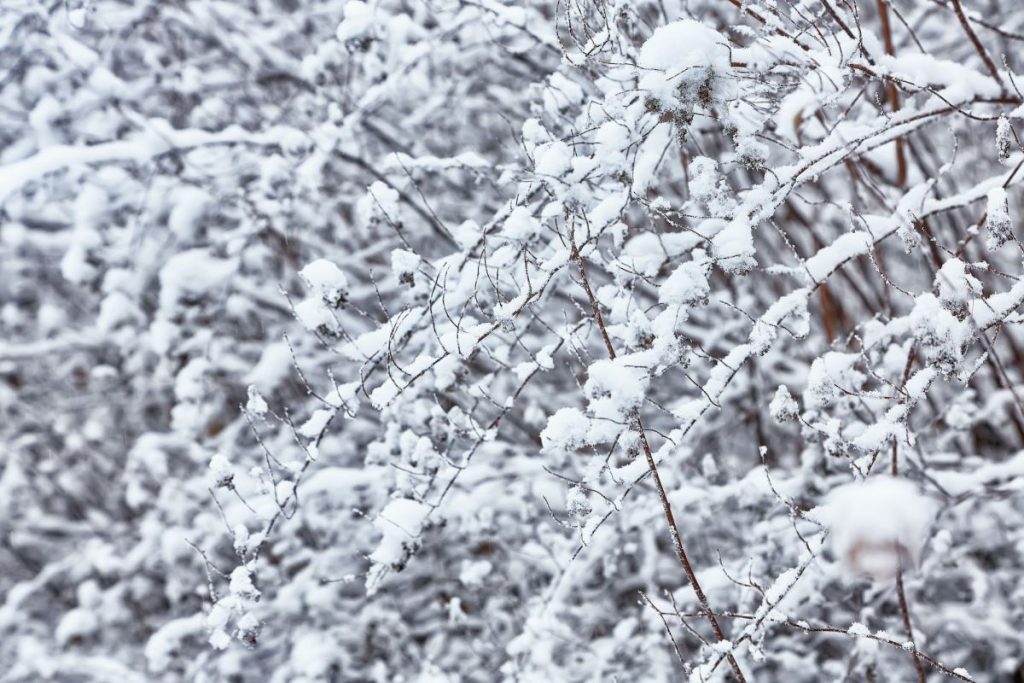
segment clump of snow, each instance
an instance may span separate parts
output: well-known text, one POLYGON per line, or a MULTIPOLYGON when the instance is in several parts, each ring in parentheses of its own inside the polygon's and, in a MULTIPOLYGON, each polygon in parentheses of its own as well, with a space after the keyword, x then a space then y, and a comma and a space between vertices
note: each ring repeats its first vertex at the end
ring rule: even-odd
POLYGON ((561 141, 555 141, 538 146, 535 155, 535 172, 539 175, 559 178, 570 170, 573 155, 570 147, 561 141))
POLYGON ((200 613, 191 616, 174 619, 163 625, 152 634, 145 645, 144 653, 147 661, 148 668, 155 673, 160 673, 170 667, 186 639, 202 632, 204 628, 204 615, 200 613))
POLYGON ((193 239, 199 231, 200 222, 212 200, 209 194, 200 188, 189 186, 185 186, 174 193, 173 206, 168 216, 168 228, 179 239, 186 241, 193 239))
POLYGON ((936 274, 934 284, 940 301, 945 308, 961 318, 966 315, 968 303, 982 293, 982 286, 979 280, 970 274, 967 269, 967 264, 957 258, 953 257, 946 261, 936 274))
POLYGON ((476 221, 469 219, 455 226, 451 230, 452 236, 461 249, 466 249, 472 248, 480 239, 482 232, 481 227, 476 221))
POLYGON ((991 250, 999 247, 1013 238, 1012 223, 1010 218, 1007 194, 1004 188, 996 187, 989 191, 987 197, 986 227, 989 233, 986 243, 986 247, 991 250))
POLYGON ((997 142, 997 152, 999 161, 1005 161, 1009 158, 1011 151, 1012 130, 1009 121, 1005 115, 1000 115, 997 124, 996 136, 997 142))
POLYGON ((698 156, 691 161, 689 167, 689 181, 688 188, 692 198, 706 205, 711 215, 718 217, 727 217, 731 212, 735 203, 731 198, 723 176, 720 172, 716 161, 707 157, 698 156))
POLYGON ((834 270, 847 261, 855 257, 866 253, 871 249, 873 242, 871 235, 865 232, 856 231, 845 233, 838 237, 830 244, 822 248, 804 262, 804 266, 811 279, 815 282, 823 282, 834 270))
POLYGON ((105 297, 101 303, 96 322, 98 328, 106 332, 112 331, 124 324, 133 321, 138 315, 137 308, 129 297, 119 291, 113 291, 105 297))
POLYGON ((750 335, 752 352, 762 355, 767 352, 777 337, 780 329, 784 329, 796 339, 806 338, 810 331, 810 318, 807 306, 809 291, 801 288, 777 299, 755 323, 750 335))
POLYGON ((63 645, 85 638, 97 631, 99 627, 99 621, 95 613, 89 609, 78 607, 68 612, 63 616, 56 629, 55 634, 56 640, 63 645))
POLYGON ((859 637, 862 637, 870 635, 870 631, 864 624, 859 622, 854 622, 850 627, 847 632, 851 635, 859 637))
POLYGON ((735 140, 737 161, 745 167, 751 170, 758 171, 764 169, 768 160, 768 156, 769 150, 767 145, 761 142, 752 134, 737 135, 735 140))
POLYGON ((956 370, 963 360, 972 332, 970 324, 959 319, 942 305, 938 298, 928 292, 917 297, 914 308, 909 317, 910 326, 924 353, 926 359, 944 374, 948 375, 956 370))
POLYGON ((359 38, 367 34, 373 26, 374 18, 374 10, 370 5, 360 0, 351 0, 344 5, 344 18, 337 28, 336 33, 337 39, 343 42, 359 38))
POLYGON ((540 435, 544 449, 559 449, 568 450, 577 448, 586 444, 586 437, 590 427, 590 420, 584 413, 575 408, 562 408, 548 418, 547 425, 540 435))
POLYGON ((595 416, 607 417, 624 416, 632 409, 640 405, 645 396, 649 380, 647 370, 630 363, 629 357, 620 357, 614 360, 600 360, 591 364, 588 369, 588 380, 584 388, 594 410, 595 416), (597 404, 611 410, 613 414, 607 414, 602 410, 593 407, 597 404))
POLYGON ((295 305, 295 315, 304 328, 311 332, 330 336, 336 334, 340 328, 340 324, 336 316, 331 309, 326 306, 323 301, 313 298, 308 298, 295 305))
POLYGON ((681 305, 695 305, 707 300, 710 293, 710 288, 707 280, 705 264, 694 259, 680 265, 664 280, 659 289, 659 301, 664 304, 681 305))
POLYGON ((257 363, 244 377, 244 381, 254 386, 261 392, 272 392, 293 372, 293 361, 291 349, 286 341, 276 341, 265 346, 257 363))
POLYGON ((327 304, 335 306, 344 301, 347 295, 348 285, 347 278, 337 265, 325 259, 317 259, 303 268, 299 274, 310 290, 327 304))
POLYGON ((543 99, 545 108, 555 114, 585 100, 584 90, 577 84, 558 71, 549 77, 549 86, 543 91, 543 99))
POLYGON ((290 658, 291 664, 297 672, 311 680, 324 678, 328 677, 331 669, 338 661, 339 645, 328 634, 321 631, 310 631, 298 635, 293 642, 290 658))
POLYGON ((325 408, 314 411, 310 418, 297 429, 298 433, 307 438, 314 439, 318 437, 328 425, 337 411, 325 408))
POLYGON ((176 254, 169 259, 160 271, 159 277, 161 286, 159 299, 161 309, 168 315, 177 304, 199 297, 218 287, 223 286, 236 271, 236 264, 232 261, 213 257, 204 249, 193 249, 176 254))
POLYGON ((246 566, 242 565, 235 568, 230 575, 229 590, 234 595, 249 599, 256 599, 260 594, 259 590, 255 587, 250 570, 246 566))
POLYGON ((482 583, 486 577, 490 574, 493 568, 491 562, 484 560, 464 560, 462 563, 459 579, 462 584, 469 586, 478 585, 482 583))
POLYGON ((422 671, 417 676, 412 683, 453 683, 454 679, 447 675, 434 664, 428 663, 422 671))
POLYGON ((348 280, 337 265, 325 259, 318 259, 305 266, 299 273, 301 279, 305 282, 311 293, 307 298, 295 305, 295 315, 307 330, 328 336, 337 334, 341 326, 333 310, 346 301, 348 296, 348 280))
POLYGON ((577 485, 569 489, 566 498, 566 510, 581 527, 593 511, 593 506, 589 499, 587 491, 581 486, 577 485))
POLYGON ((357 223, 364 228, 369 228, 381 224, 398 224, 400 220, 400 202, 401 196, 398 191, 382 181, 376 181, 368 187, 366 194, 359 199, 356 205, 356 211, 357 223))
POLYGON ((207 394, 207 378, 212 368, 210 363, 204 358, 193 358, 177 374, 174 385, 175 396, 179 402, 172 409, 172 424, 175 430, 190 432, 200 427, 206 413, 203 409, 203 400, 207 394))
POLYGON ((662 103, 670 103, 675 97, 676 92, 680 92, 685 100, 696 100, 701 97, 702 88, 712 90, 722 77, 731 72, 731 60, 729 43, 721 33, 695 20, 685 19, 659 27, 643 45, 640 52, 639 65, 646 70, 640 81, 640 88, 647 91, 662 103))
POLYGON ((391 254, 391 259, 392 271, 398 283, 410 285, 414 283, 416 272, 422 260, 420 256, 410 251, 402 249, 394 249, 391 254))
POLYGON ((851 576, 867 576, 879 581, 892 580, 903 565, 917 566, 930 523, 936 511, 936 503, 921 493, 915 485, 908 481, 887 476, 877 476, 842 486, 829 494, 824 505, 813 512, 814 516, 831 530, 831 543, 846 573, 851 576))
POLYGON ((411 556, 419 546, 419 537, 422 532, 431 509, 430 505, 408 498, 395 498, 390 501, 374 520, 374 525, 382 535, 381 539, 377 547, 368 557, 375 564, 367 576, 367 592, 372 595, 377 589, 387 570, 401 571, 411 556))
POLYGON ((231 485, 234 477, 234 469, 232 465, 222 453, 215 453, 211 459, 209 465, 209 470, 213 487, 225 487, 231 485))
POLYGON ((730 221, 712 240, 712 251, 718 265, 725 271, 735 274, 746 274, 758 264, 755 258, 756 251, 754 246, 752 228, 748 222, 739 217, 730 221))
POLYGON ((265 400, 254 385, 250 385, 247 390, 247 397, 246 410, 254 415, 261 417, 265 416, 269 409, 269 407, 265 400))
POLYGON ((938 372, 933 368, 927 367, 920 370, 910 377, 904 386, 904 390, 910 398, 915 401, 924 396, 925 392, 934 380, 938 372))
POLYGON ((822 408, 846 396, 848 392, 856 392, 865 379, 864 374, 854 368, 860 358, 859 354, 846 354, 838 352, 828 352, 822 356, 814 360, 808 374, 807 383, 803 396, 805 408, 822 408))
POLYGON ((502 231, 502 235, 508 239, 515 240, 530 241, 539 233, 541 228, 540 224, 525 207, 516 206, 509 214, 504 223, 502 231))
POLYGON ((799 406, 785 385, 780 385, 777 390, 769 406, 769 411, 772 419, 779 423, 785 423, 796 419, 799 415, 799 406))

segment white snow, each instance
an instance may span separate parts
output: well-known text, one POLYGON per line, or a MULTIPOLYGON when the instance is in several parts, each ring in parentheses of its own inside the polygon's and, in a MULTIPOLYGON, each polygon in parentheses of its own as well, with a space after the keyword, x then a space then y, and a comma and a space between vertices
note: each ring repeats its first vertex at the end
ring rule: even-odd
POLYGON ((692 86, 706 79, 709 75, 722 76, 731 72, 729 42, 722 34, 706 25, 690 18, 658 27, 642 46, 639 59, 640 67, 652 71, 641 78, 640 87, 662 100, 673 100, 675 89, 682 85, 692 86))
MULTIPOLYGON (((592 404, 603 404, 614 413, 600 416, 610 418, 614 416, 623 417, 632 409, 640 405, 646 394, 649 378, 647 370, 632 362, 630 356, 621 356, 613 360, 600 360, 591 364, 587 370, 588 376, 584 389, 592 404)), ((595 415, 599 412, 595 408, 595 415)))
POLYGON ((1013 228, 1009 213, 1008 197, 1004 188, 996 187, 989 190, 987 197, 986 225, 989 235, 986 245, 990 250, 998 247, 1013 238, 1013 228))
POLYGON ((854 622, 849 628, 847 632, 851 635, 861 637, 870 635, 870 630, 863 624, 859 622, 854 622))
POLYGON ((780 385, 777 390, 769 406, 769 412, 773 420, 779 423, 783 423, 791 421, 797 418, 799 414, 799 406, 785 385, 780 385))
POLYGON ((375 592, 388 568, 396 568, 404 563, 415 546, 431 509, 427 504, 408 498, 394 498, 387 504, 374 521, 374 526, 382 534, 379 544, 369 556, 376 568, 367 575, 367 589, 369 593, 375 592))
POLYGON ((822 282, 839 266, 854 257, 868 253, 873 243, 872 236, 864 232, 849 232, 840 236, 829 245, 821 249, 814 255, 805 261, 804 266, 811 279, 815 282, 822 282))
POLYGON ((535 171, 538 175, 559 178, 570 171, 573 156, 571 148, 560 140, 539 145, 535 153, 535 171))
POLYGON ((78 607, 64 614, 57 627, 54 635, 57 641, 63 645, 68 645, 71 641, 85 638, 96 632, 100 626, 99 620, 93 611, 82 607, 78 607))
POLYGON ((347 296, 348 282, 344 274, 337 265, 326 259, 317 259, 304 267, 299 274, 312 293, 331 306, 335 306, 347 296))
POLYGON ((459 580, 465 585, 470 586, 480 585, 487 576, 491 574, 493 567, 490 561, 484 560, 464 560, 462 564, 459 576, 459 580))
POLYGON ((742 274, 750 271, 757 263, 755 256, 756 252, 753 239, 752 227, 749 222, 741 218, 737 218, 730 221, 712 240, 713 253, 717 264, 729 273, 742 274))
POLYGON ((203 614, 199 613, 191 616, 174 619, 162 625, 151 635, 146 643, 144 652, 149 670, 156 673, 164 672, 172 663, 175 657, 181 650, 183 641, 187 638, 203 633, 205 626, 205 618, 203 614))
POLYGON ((590 420, 584 413, 575 408, 562 408, 548 418, 547 424, 540 436, 545 449, 571 449, 580 447, 586 443, 586 435, 590 428, 590 420))
POLYGON ((923 350, 940 371, 947 374, 954 371, 962 361, 968 344, 972 336, 972 326, 966 321, 960 320, 942 305, 938 298, 930 293, 924 293, 916 298, 913 309, 909 317, 909 322, 915 336, 919 341, 923 350))
POLYGON ((926 537, 937 507, 933 500, 921 494, 915 485, 906 480, 880 475, 839 487, 829 494, 824 505, 814 510, 812 514, 831 530, 831 544, 846 573, 851 576, 866 575, 878 581, 888 581, 894 578, 902 566, 909 570, 918 564, 926 537))
POLYGON ((344 18, 337 28, 336 36, 339 41, 346 41, 363 36, 372 28, 374 20, 374 9, 368 4, 360 0, 350 0, 344 4, 344 18))
POLYGON ((693 260, 679 265, 673 271, 663 282, 659 289, 659 301, 666 304, 681 305, 695 305, 706 300, 710 293, 710 289, 707 279, 705 267, 703 263, 693 260))
POLYGON ((290 659, 293 668, 301 675, 313 680, 327 677, 331 668, 338 660, 339 645, 329 634, 322 631, 307 631, 297 635, 292 645, 290 659))
POLYGON ((305 329, 311 332, 325 332, 329 334, 336 333, 340 328, 340 324, 333 312, 320 298, 307 298, 295 305, 295 315, 305 329))
POLYGON ((854 367, 860 359, 859 354, 847 354, 831 351, 814 360, 808 373, 807 385, 802 398, 806 408, 824 407, 844 397, 847 392, 857 392, 865 376, 854 367))
POLYGON ((211 196, 202 189, 191 186, 186 186, 175 193, 173 197, 173 206, 168 217, 168 228, 177 238, 188 241, 194 238, 199 231, 201 220, 206 212, 212 200, 211 196))
POLYGON ((244 381, 254 386, 260 391, 269 393, 273 391, 286 379, 293 374, 294 370, 291 351, 287 343, 283 341, 276 341, 267 344, 262 351, 259 361, 244 377, 244 381))
POLYGON ((301 425, 298 429, 299 434, 307 438, 312 439, 316 438, 327 426, 336 412, 330 409, 319 409, 314 412, 306 422, 301 425))
POLYGON ((949 258, 938 271, 935 277, 934 283, 937 290, 939 299, 945 307, 955 313, 959 311, 966 311, 968 302, 982 294, 982 286, 979 280, 969 273, 967 264, 957 258, 949 258))
POLYGON ((508 239, 515 240, 530 241, 540 232, 541 228, 540 224, 531 214, 528 209, 522 206, 517 206, 509 213, 504 222, 502 233, 508 239))
POLYGON ((231 260, 217 258, 209 254, 206 249, 193 249, 176 254, 169 259, 160 271, 160 308, 169 314, 180 302, 207 294, 212 290, 225 287, 228 280, 236 271, 236 264, 231 260))
POLYGON ((261 417, 265 416, 269 409, 269 407, 266 401, 254 385, 250 385, 247 390, 247 397, 246 410, 255 415, 261 417))
POLYGON ((260 592, 256 588, 252 580, 252 575, 250 569, 244 565, 240 565, 233 570, 230 576, 229 589, 233 595, 249 599, 253 599, 259 596, 260 592))
POLYGON ((422 260, 421 257, 413 252, 403 249, 394 249, 391 254, 391 261, 392 271, 400 283, 407 280, 411 282, 422 260))

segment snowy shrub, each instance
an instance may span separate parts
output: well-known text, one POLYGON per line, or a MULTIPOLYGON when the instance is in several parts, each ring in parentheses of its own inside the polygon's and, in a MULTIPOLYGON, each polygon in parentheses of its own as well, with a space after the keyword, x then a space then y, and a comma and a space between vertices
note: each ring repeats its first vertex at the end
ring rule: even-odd
POLYGON ((69 0, 59 4, 12 0, 0 12, 0 670, 4 681, 627 681, 1016 680, 1024 675, 1024 363, 1021 210, 1024 6, 1014 0, 624 1, 69 0))

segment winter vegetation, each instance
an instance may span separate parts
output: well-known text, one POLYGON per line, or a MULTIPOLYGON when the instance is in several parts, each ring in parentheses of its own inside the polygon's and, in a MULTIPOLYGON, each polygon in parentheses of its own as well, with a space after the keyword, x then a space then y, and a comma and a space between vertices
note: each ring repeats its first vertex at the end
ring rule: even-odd
POLYGON ((4 0, 0 5, 0 682, 137 682, 776 681, 1024 681, 1024 192, 1024 2, 1005 0, 4 0))

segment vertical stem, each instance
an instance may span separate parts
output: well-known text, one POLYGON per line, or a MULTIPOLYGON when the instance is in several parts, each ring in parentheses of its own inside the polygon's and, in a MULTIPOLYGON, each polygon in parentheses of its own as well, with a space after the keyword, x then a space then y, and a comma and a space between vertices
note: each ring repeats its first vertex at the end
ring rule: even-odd
MULTIPOLYGON (((725 634, 693 569, 684 546, 676 520, 659 472, 638 410, 634 409, 631 414, 634 428, 638 431, 642 448, 659 497, 672 540, 675 553, 706 617, 709 621, 714 635, 719 642, 727 641, 725 634)), ((580 273, 583 286, 610 359, 616 359, 616 353, 606 328, 605 323, 587 276, 584 261, 575 243, 573 232, 570 227, 571 258, 575 261, 580 273)), ((746 683, 746 679, 737 661, 732 653, 727 653, 727 660, 737 680, 741 683, 746 683)))
MULTIPOLYGON (((877 0, 877 5, 885 50, 888 55, 894 56, 894 49, 887 0, 877 0)), ((903 136, 896 138, 895 143, 897 170, 896 184, 901 187, 905 185, 907 173, 906 157, 903 136)), ((900 107, 899 95, 895 83, 892 79, 886 79, 886 90, 891 109, 895 113, 899 111, 900 107)))
MULTIPOLYGON (((919 683, 926 683, 926 676, 924 668, 917 651, 914 633, 912 627, 909 607, 904 588, 902 560, 896 577, 896 585, 899 607, 905 629, 909 640, 913 646, 912 656, 919 683)), ((908 354, 901 381, 901 389, 905 387, 910 375, 912 367, 916 358, 916 346, 912 346, 908 354)), ((892 445, 891 475, 895 477, 898 473, 898 452, 897 443, 895 438, 892 445)), ((899 554, 900 550, 898 543, 895 550, 899 554)))
MULTIPOLYGON (((916 357, 916 346, 912 346, 908 354, 903 373, 900 388, 903 389, 906 385, 914 362, 916 357)), ((898 446, 896 438, 893 439, 891 454, 891 475, 894 477, 898 475, 898 446)))
POLYGON ((971 26, 962 8, 960 0, 952 0, 954 10, 961 25, 989 72, 997 83, 1005 90, 1005 86, 1002 81, 1000 74, 994 62, 987 52, 983 45, 971 26))
POLYGON ((903 621, 909 640, 914 646, 912 653, 914 666, 916 671, 919 683, 926 683, 926 674, 922 663, 918 655, 911 620, 908 602, 906 598, 904 587, 902 565, 897 573, 896 584, 899 606, 903 621))

